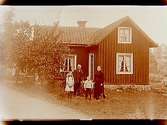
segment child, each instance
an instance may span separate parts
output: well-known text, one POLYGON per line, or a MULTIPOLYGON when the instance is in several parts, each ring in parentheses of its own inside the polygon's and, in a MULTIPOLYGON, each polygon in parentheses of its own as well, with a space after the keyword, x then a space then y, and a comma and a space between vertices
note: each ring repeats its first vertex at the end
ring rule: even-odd
POLYGON ((91 81, 89 76, 88 76, 86 81, 84 82, 85 96, 86 100, 89 95, 90 98, 89 98, 91 101, 91 96, 93 87, 93 82, 91 81))
POLYGON ((167 75, 164 75, 162 82, 163 83, 166 88, 167 86, 167 75))
POLYGON ((80 95, 83 96, 85 96, 85 90, 84 85, 84 81, 85 80, 81 81, 80 91, 80 95))
POLYGON ((16 63, 12 68, 11 70, 13 78, 14 77, 16 76, 16 63))
POLYGON ((67 72, 66 79, 66 85, 65 90, 68 94, 68 98, 72 98, 72 94, 74 91, 74 78, 72 73, 71 70, 68 74, 67 72))
POLYGON ((35 83, 38 85, 42 84, 40 82, 40 81, 38 73, 35 73, 35 83))

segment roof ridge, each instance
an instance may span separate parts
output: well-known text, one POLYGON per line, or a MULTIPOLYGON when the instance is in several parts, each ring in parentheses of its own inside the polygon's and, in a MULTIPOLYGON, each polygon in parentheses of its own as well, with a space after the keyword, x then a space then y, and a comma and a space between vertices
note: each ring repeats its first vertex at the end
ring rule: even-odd
POLYGON ((87 27, 81 28, 77 26, 58 26, 61 28, 72 28, 85 29, 102 29, 98 27, 87 27))
POLYGON ((125 17, 120 18, 115 21, 112 23, 105 26, 104 28, 114 24, 115 23, 120 22, 121 20, 121 22, 128 19, 132 20, 129 16, 125 16, 125 17))
POLYGON ((126 16, 124 17, 119 19, 111 24, 108 25, 101 29, 100 29, 94 33, 93 34, 90 38, 89 41, 94 41, 94 44, 96 44, 104 38, 110 33, 111 33, 113 29, 114 29, 120 24, 124 21, 128 20, 131 21, 132 25, 134 25, 136 28, 137 29, 141 32, 146 39, 148 39, 148 42, 150 42, 150 44, 154 44, 153 47, 154 45, 157 46, 155 42, 140 28, 133 20, 130 16, 126 16))
POLYGON ((128 16, 124 16, 126 17, 123 17, 117 20, 112 23, 107 25, 101 29, 97 30, 95 33, 94 32, 90 38, 90 41, 95 41, 96 44, 98 41, 99 40, 95 37, 100 36, 106 37, 105 36, 107 35, 109 34, 103 34, 103 31, 107 29, 109 30, 110 28, 111 31, 107 33, 109 33, 114 29, 113 25, 114 26, 116 27, 116 23, 118 25, 119 24, 125 20, 130 19, 130 20, 132 19, 128 16), (100 35, 98 35, 99 32, 100 35), (96 38, 96 39, 95 40, 95 38, 96 38))

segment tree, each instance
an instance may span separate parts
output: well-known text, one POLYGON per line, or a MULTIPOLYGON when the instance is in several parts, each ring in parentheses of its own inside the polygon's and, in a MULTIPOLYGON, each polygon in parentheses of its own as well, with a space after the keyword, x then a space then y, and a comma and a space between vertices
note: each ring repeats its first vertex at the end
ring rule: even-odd
POLYGON ((58 23, 51 27, 47 26, 33 25, 31 25, 27 22, 19 21, 21 22, 16 22, 14 25, 15 32, 13 34, 14 38, 13 39, 12 49, 13 48, 10 52, 10 60, 9 62, 16 64, 19 71, 25 72, 28 74, 32 74, 30 75, 37 73, 41 78, 43 75, 46 80, 51 81, 55 80, 60 74, 60 67, 63 65, 65 56, 70 52, 69 48, 61 41, 59 39, 60 34, 61 36, 61 31, 59 30, 58 23))
POLYGON ((11 49, 13 42, 12 43, 13 39, 13 34, 14 30, 13 23, 14 13, 14 9, 12 8, 8 8, 10 9, 6 11, 3 16, 3 27, 4 29, 2 37, 3 54, 4 58, 3 58, 5 63, 7 64, 10 64, 5 62, 8 62, 9 60, 8 61, 9 57, 8 57, 10 52, 12 48, 11 49))

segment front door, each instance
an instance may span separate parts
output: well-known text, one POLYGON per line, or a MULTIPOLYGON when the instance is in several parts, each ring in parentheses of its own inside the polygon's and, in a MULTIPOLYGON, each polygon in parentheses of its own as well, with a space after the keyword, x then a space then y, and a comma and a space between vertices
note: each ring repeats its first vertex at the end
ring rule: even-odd
POLYGON ((89 75, 92 80, 94 79, 94 53, 89 53, 89 75))

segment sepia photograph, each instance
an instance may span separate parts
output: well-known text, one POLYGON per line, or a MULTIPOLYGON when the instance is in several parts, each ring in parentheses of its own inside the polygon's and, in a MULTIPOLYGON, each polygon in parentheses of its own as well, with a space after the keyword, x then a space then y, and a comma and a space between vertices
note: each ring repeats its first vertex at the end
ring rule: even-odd
POLYGON ((167 6, 84 6, 0 6, 0 103, 0 120, 39 120, 78 119, 82 120, 101 119, 167 119, 167 25, 167 6))

